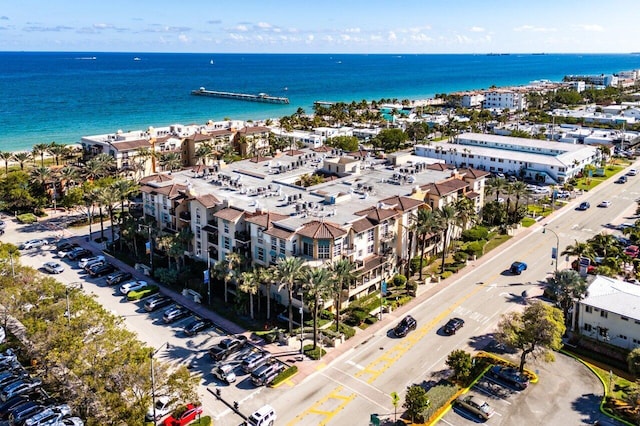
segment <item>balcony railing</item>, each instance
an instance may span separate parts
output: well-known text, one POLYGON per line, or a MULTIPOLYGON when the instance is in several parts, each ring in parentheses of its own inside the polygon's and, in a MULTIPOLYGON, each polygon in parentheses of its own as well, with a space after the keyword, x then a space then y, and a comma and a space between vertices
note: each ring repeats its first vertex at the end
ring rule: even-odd
POLYGON ((387 231, 389 232, 381 232, 380 235, 380 240, 383 241, 389 241, 393 239, 395 235, 393 232, 387 231))
POLYGON ((234 237, 236 241, 237 242, 246 243, 250 242, 251 238, 249 233, 241 231, 237 231, 239 232, 235 232, 234 237))
POLYGON ((182 211, 184 212, 180 212, 179 217, 181 220, 186 221, 191 221, 191 212, 189 211, 182 211))

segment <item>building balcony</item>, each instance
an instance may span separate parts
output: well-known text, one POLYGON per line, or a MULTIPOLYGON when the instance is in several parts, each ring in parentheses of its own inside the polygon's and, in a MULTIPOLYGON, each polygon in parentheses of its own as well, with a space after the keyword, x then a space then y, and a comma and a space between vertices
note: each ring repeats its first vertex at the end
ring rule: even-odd
POLYGON ((249 243, 251 240, 250 234, 246 232, 242 231, 237 231, 239 232, 235 232, 234 237, 236 241, 236 242, 240 243, 245 244, 249 243))
POLYGON ((183 221, 190 222, 191 220, 191 212, 189 211, 184 211, 179 213, 179 219, 183 221))
POLYGON ((170 208, 169 210, 169 214, 173 216, 175 216, 176 210, 175 212, 175 208, 170 208))
POLYGON ((392 240, 395 236, 396 235, 392 232, 388 231, 389 232, 381 232, 379 235, 380 241, 388 241, 392 240))

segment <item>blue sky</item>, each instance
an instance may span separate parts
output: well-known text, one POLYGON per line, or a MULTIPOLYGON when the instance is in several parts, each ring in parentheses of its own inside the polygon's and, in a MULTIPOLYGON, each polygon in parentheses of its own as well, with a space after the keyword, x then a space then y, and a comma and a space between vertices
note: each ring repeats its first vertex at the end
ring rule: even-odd
POLYGON ((479 53, 498 52, 548 53, 565 52, 626 53, 640 50, 640 26, 637 22, 638 5, 632 0, 584 1, 460 0, 439 1, 427 0, 383 1, 340 0, 241 0, 231 1, 209 0, 82 0, 0 0, 0 50, 21 51, 215 52, 264 53, 479 53))

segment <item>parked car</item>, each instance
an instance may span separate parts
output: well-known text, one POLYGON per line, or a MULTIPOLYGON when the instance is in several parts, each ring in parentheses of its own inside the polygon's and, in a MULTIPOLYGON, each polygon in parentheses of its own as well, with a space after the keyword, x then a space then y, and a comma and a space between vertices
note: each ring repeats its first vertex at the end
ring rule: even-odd
POLYGON ((47 262, 43 264, 43 269, 50 273, 55 274, 63 273, 64 269, 63 265, 57 262, 47 262))
POLYGON ((171 298, 158 294, 151 298, 146 301, 144 305, 144 308, 147 312, 151 312, 163 307, 170 305, 173 301, 171 298))
POLYGON ((145 281, 137 280, 139 281, 132 281, 125 283, 120 286, 119 291, 122 295, 126 295, 131 291, 137 291, 142 289, 148 285, 149 284, 145 281))
POLYGON ((284 365, 276 362, 264 365, 254 370, 251 374, 251 382, 256 386, 265 386, 271 383, 280 372, 284 369, 284 365))
POLYGON ((166 310, 163 315, 163 321, 166 323, 170 323, 172 322, 190 315, 190 311, 185 307, 176 304, 166 310))
POLYGON ((182 426, 186 425, 195 419, 198 415, 202 413, 203 411, 202 407, 190 403, 185 406, 187 407, 181 407, 174 411, 169 417, 164 420, 164 426, 182 426))
POLYGON ((451 335, 455 334, 458 330, 464 326, 464 320, 460 318, 455 317, 450 319, 449 320, 445 325, 444 324, 443 330, 446 334, 451 335))
POLYGON ((247 341, 247 337, 242 335, 238 335, 237 337, 233 337, 226 338, 221 341, 217 344, 210 348, 208 352, 211 358, 216 361, 220 361, 225 359, 233 353, 238 351, 246 345, 247 341))
POLYGON ((640 253, 640 247, 639 247, 636 245, 630 245, 624 249, 624 254, 625 254, 633 258, 637 258, 640 253))
POLYGON ((61 258, 63 258, 67 256, 72 250, 78 248, 79 246, 78 244, 69 242, 64 243, 57 246, 57 256, 61 258))
POLYGON ((489 371, 489 376, 494 378, 499 379, 511 385, 520 390, 524 389, 529 385, 529 380, 527 376, 522 373, 516 368, 496 365, 492 367, 489 371))
POLYGON ((45 239, 33 239, 27 241, 20 245, 20 250, 25 250, 34 248, 38 248, 44 246, 48 244, 48 241, 45 239))
POLYGON ((417 327, 417 322, 411 315, 407 315, 398 323, 394 329, 394 334, 398 337, 405 337, 409 331, 415 330, 417 327))
POLYGON ((228 384, 235 382, 237 378, 234 372, 234 366, 227 364, 223 364, 214 368, 212 372, 213 376, 222 381, 228 384))
POLYGON ((84 422, 81 418, 77 417, 68 417, 64 418, 59 422, 52 426, 84 426, 84 422))
POLYGON ((84 268, 89 264, 98 261, 104 261, 105 257, 101 255, 97 255, 99 256, 85 257, 78 261, 78 267, 80 268, 84 268))
POLYGON ((156 398, 155 405, 155 419, 154 416, 154 406, 150 406, 145 416, 145 421, 150 422, 156 421, 168 414, 171 410, 172 400, 167 396, 161 396, 156 398))
POLYGON ((258 368, 270 362, 271 360, 271 354, 268 352, 258 352, 251 355, 242 361, 241 366, 244 372, 248 373, 252 372, 258 368))
POLYGON ((524 271, 527 269, 527 264, 523 262, 519 261, 517 261, 512 263, 509 270, 511 274, 518 275, 519 275, 524 271))
POLYGON ((590 203, 588 202, 583 202, 578 206, 577 210, 584 211, 590 208, 590 203))
POLYGON ((184 331, 186 335, 191 336, 195 335, 201 331, 205 330, 213 326, 213 322, 208 319, 196 317, 193 321, 190 322, 185 326, 184 331))
POLYGON ((273 426, 277 420, 277 416, 274 408, 269 405, 265 405, 250 415, 247 419, 247 424, 250 426, 273 426))
POLYGON ((89 269, 89 274, 93 277, 100 277, 108 274, 113 272, 118 269, 117 268, 111 264, 107 263, 102 263, 100 264, 96 264, 92 265, 89 269))
POLYGON ((34 415, 46 409, 42 404, 37 401, 28 401, 28 402, 18 405, 14 407, 9 411, 8 416, 9 424, 14 424, 12 425, 21 424, 25 420, 34 415))
POLYGON ((111 286, 112 285, 116 285, 128 280, 132 279, 132 274, 129 272, 122 271, 118 271, 108 276, 106 280, 106 284, 111 286))
POLYGON ((487 404, 487 402, 475 396, 469 395, 468 396, 460 397, 456 400, 456 404, 479 418, 483 420, 487 420, 493 416, 495 412, 495 410, 487 404))
POLYGON ((0 393, 0 400, 5 401, 12 397, 29 391, 40 386, 43 382, 37 378, 32 379, 25 379, 19 382, 11 384, 11 385, 4 387, 0 393))
POLYGON ((50 408, 45 408, 45 409, 28 418, 23 422, 24 426, 32 426, 53 425, 59 421, 63 418, 63 414, 55 411, 50 408))
POLYGON ((75 260, 80 259, 84 257, 88 257, 92 255, 92 252, 87 249, 80 247, 78 247, 69 252, 66 257, 71 260, 75 260))

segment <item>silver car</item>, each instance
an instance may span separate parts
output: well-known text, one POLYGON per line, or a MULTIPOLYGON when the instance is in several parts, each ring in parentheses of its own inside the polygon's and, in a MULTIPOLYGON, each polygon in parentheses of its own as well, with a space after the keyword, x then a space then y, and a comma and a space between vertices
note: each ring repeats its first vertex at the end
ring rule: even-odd
POLYGON ((485 401, 481 399, 476 396, 468 395, 469 396, 460 397, 456 400, 456 404, 472 414, 476 416, 482 420, 487 420, 495 414, 495 410, 485 401))
POLYGON ((58 274, 63 272, 64 268, 60 263, 56 262, 47 262, 43 264, 43 268, 48 272, 54 274, 58 274))

